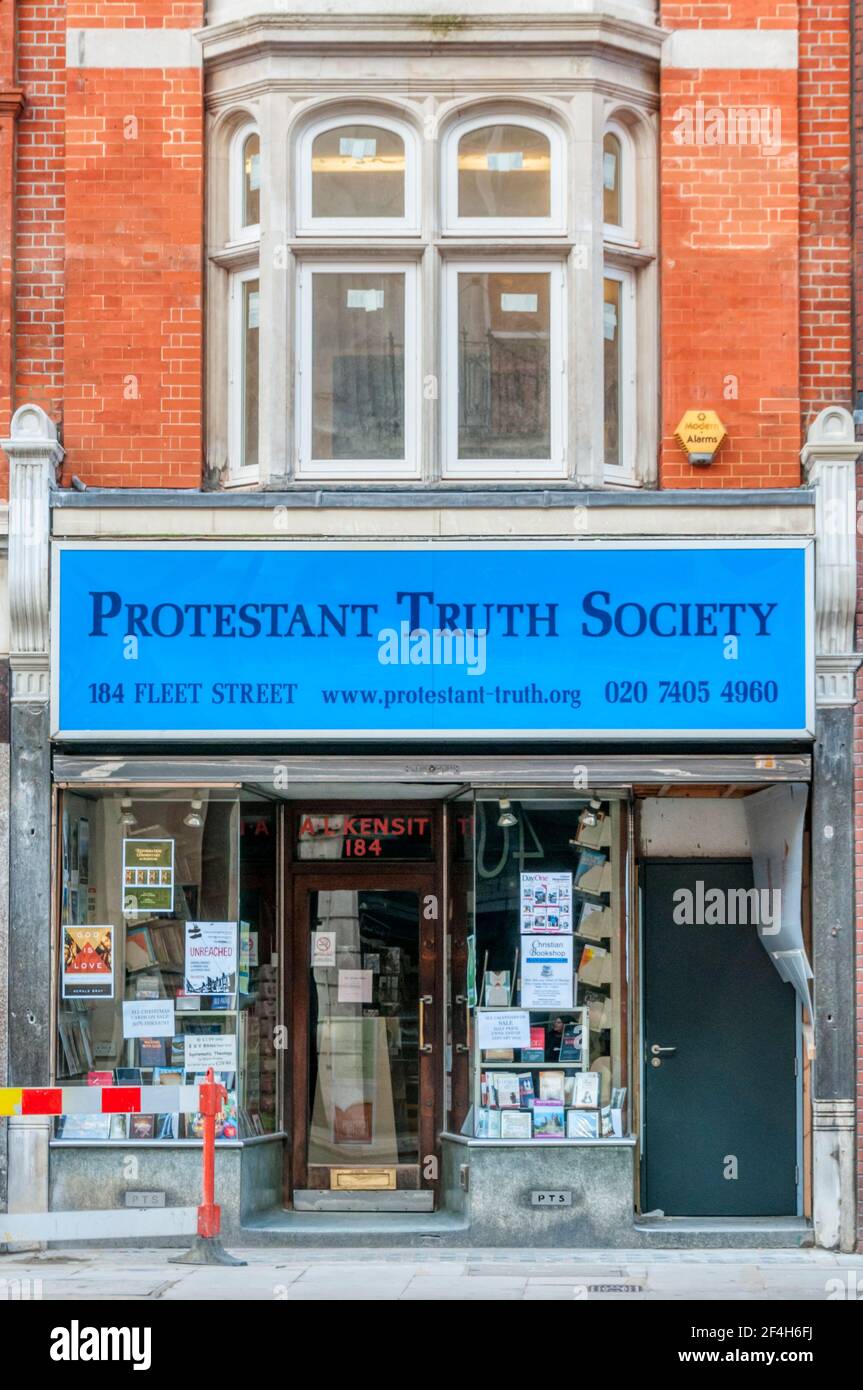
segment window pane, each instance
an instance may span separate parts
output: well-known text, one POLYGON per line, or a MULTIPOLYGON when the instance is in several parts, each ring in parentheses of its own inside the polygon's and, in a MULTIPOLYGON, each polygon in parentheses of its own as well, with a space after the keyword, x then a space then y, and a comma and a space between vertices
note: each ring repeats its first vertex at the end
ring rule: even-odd
POLYGON ((458 458, 483 459, 550 458, 550 273, 472 272, 458 273, 458 458))
POLYGON ((258 466, 258 402, 259 380, 259 280, 243 281, 242 360, 242 467, 254 467, 258 466))
MULTIPOLYGON (((103 1086, 180 1086, 204 1080, 207 1049, 217 1047, 227 1066, 215 1073, 230 1093, 217 1123, 217 1137, 237 1138, 243 1100, 238 1091, 238 997, 251 986, 240 970, 243 939, 238 932, 238 826, 240 801, 235 793, 211 791, 88 791, 86 795, 64 792, 61 819, 61 949, 56 1048, 58 1083, 103 1086), (218 926, 219 961, 234 959, 221 973, 191 972, 191 943, 201 940, 199 923, 218 926)), ((201 1115, 154 1109, 152 1113, 130 1115, 70 1114, 58 1120, 58 1137, 69 1139, 200 1139, 201 1115)))
POLYGON ((603 143, 603 179, 604 223, 618 227, 622 224, 620 178, 621 148, 619 139, 611 133, 605 135, 603 143))
POLYGON ((242 223, 244 227, 257 225, 260 221, 260 141, 259 134, 250 134, 243 144, 243 186, 242 223))
POLYGON ((312 154, 312 215, 316 218, 402 218, 405 214, 405 149, 403 139, 395 132, 375 126, 350 124, 325 131, 314 139, 312 154))
POLYGON ((461 218, 493 217, 500 218, 549 217, 551 205, 551 158, 549 141, 543 134, 533 129, 509 125, 493 125, 467 132, 458 143, 458 211, 461 218))
POLYGON ((343 273, 313 273, 313 381, 312 450, 315 459, 403 459, 405 452, 404 410, 405 280, 403 273, 343 273))
POLYGON ((605 464, 621 465, 620 413, 621 409, 621 313, 622 285, 619 280, 606 278, 604 282, 603 333, 604 342, 605 464))

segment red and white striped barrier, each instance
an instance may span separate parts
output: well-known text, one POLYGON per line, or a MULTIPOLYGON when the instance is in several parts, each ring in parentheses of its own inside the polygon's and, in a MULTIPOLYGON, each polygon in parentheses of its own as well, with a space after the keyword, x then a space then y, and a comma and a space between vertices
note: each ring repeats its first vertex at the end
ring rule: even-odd
POLYGON ((137 1086, 115 1087, 81 1086, 38 1088, 0 1088, 0 1117, 45 1117, 65 1115, 199 1113, 203 1119, 202 1162, 202 1201, 198 1208, 167 1208, 145 1211, 122 1210, 61 1212, 7 1213, 0 1215, 0 1244, 28 1241, 70 1240, 167 1235, 197 1234, 189 1252, 172 1262, 236 1265, 246 1264, 223 1251, 220 1239, 220 1208, 215 1202, 215 1121, 228 1092, 216 1081, 211 1067, 205 1082, 189 1086, 137 1086))
POLYGON ((104 1087, 79 1085, 66 1087, 36 1088, 0 1088, 0 1117, 33 1116, 193 1113, 199 1111, 199 1089, 198 1085, 180 1086, 142 1086, 104 1087))

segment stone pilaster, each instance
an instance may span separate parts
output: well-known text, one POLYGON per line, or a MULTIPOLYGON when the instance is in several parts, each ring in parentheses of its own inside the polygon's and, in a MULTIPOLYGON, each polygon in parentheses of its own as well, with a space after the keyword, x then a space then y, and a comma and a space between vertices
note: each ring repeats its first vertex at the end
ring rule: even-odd
MULTIPOLYGON (((12 1085, 46 1085, 51 1075, 51 895, 50 890, 51 812, 49 696, 49 608, 50 494, 63 453, 54 424, 39 406, 21 406, 12 418, 10 439, 0 441, 10 461, 9 576, 11 704, 9 843, 9 1080, 12 1085)), ((48 1204, 49 1120, 14 1118, 9 1123, 8 1207, 10 1211, 45 1210, 48 1204)))
POLYGON ((823 410, 810 428, 802 457, 807 480, 816 495, 816 739, 813 754, 812 868, 812 911, 815 1057, 813 1075, 813 1202, 816 1243, 827 1248, 853 1251, 856 1240, 856 1196, 854 1143, 856 1030, 854 872, 855 868, 853 715, 855 675, 861 657, 853 650, 856 597, 856 499, 854 469, 862 446, 855 441, 852 416, 839 406, 823 410))

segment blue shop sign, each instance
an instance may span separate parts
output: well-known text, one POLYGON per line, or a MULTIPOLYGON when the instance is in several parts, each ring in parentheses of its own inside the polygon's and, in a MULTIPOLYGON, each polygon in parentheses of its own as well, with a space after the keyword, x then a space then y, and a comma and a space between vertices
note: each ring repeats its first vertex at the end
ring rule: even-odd
POLYGON ((53 559, 52 726, 58 738, 183 738, 542 738, 811 736, 813 715, 811 544, 611 544, 422 548, 159 544, 97 547, 69 542, 58 544, 53 559))

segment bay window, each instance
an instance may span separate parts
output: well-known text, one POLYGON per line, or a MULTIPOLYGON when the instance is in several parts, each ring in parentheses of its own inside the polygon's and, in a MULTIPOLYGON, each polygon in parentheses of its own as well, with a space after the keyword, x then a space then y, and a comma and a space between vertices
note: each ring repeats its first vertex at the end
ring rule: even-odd
POLYGON ((646 139, 633 112, 601 114, 588 141, 559 113, 531 114, 526 101, 509 108, 491 104, 434 118, 403 105, 404 119, 377 112, 372 101, 347 102, 338 112, 279 122, 277 93, 261 135, 257 121, 223 122, 229 133, 229 205, 220 247, 212 255, 228 291, 227 406, 212 374, 210 417, 225 422, 226 483, 253 486, 272 477, 272 446, 284 456, 284 481, 372 482, 507 481, 632 484, 644 482, 652 465, 655 389, 637 388, 635 360, 656 361, 650 348, 656 329, 651 223, 636 194, 646 139), (261 235, 270 241, 262 262, 261 235))

